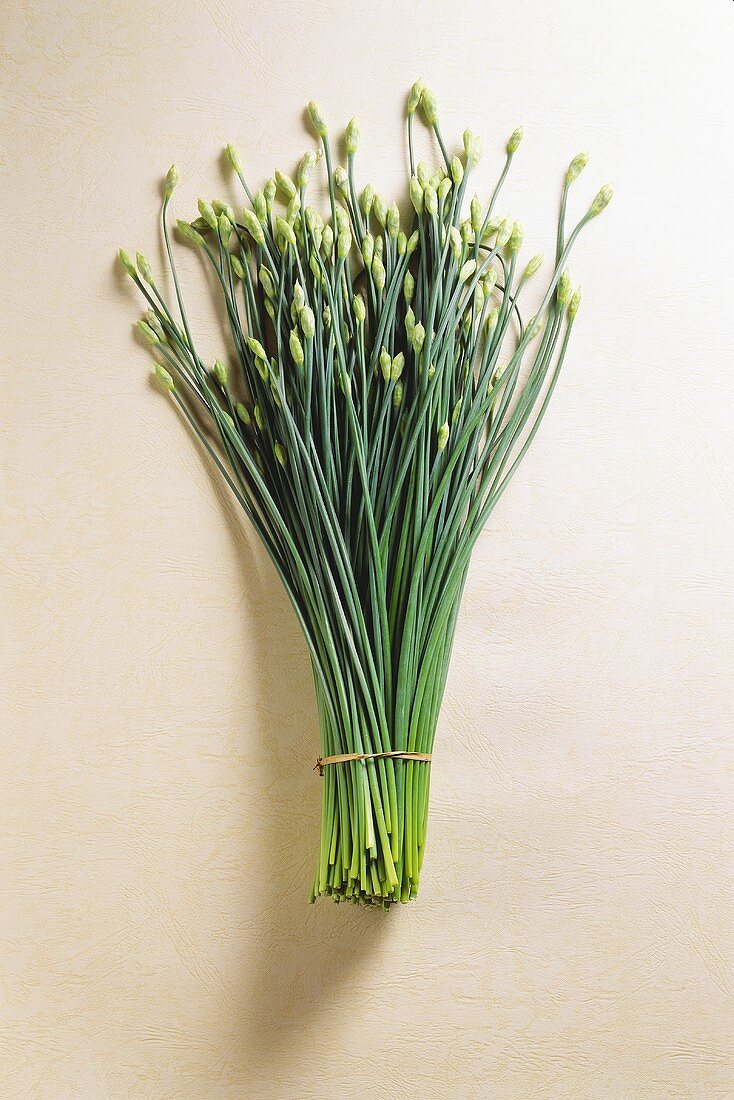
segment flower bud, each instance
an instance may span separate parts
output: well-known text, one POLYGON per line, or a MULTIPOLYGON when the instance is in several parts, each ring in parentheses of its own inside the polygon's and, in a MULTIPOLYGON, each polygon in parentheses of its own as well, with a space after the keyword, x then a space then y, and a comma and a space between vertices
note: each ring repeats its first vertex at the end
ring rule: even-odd
POLYGON ((465 262, 459 272, 459 282, 461 283, 465 282, 472 277, 476 270, 476 260, 472 258, 465 262))
POLYGON ((488 312, 485 322, 485 336, 490 337, 496 328, 499 317, 499 311, 496 307, 488 312))
POLYGON ((454 155, 451 162, 451 176, 453 181, 456 186, 460 185, 463 179, 464 173, 464 166, 460 158, 456 155, 454 155))
POLYGON ((515 129, 508 140, 507 147, 507 154, 511 156, 515 153, 523 138, 523 127, 521 126, 515 129))
POLYGON ((169 392, 174 390, 175 388, 174 380, 169 372, 163 364, 156 362, 154 366, 154 374, 158 382, 169 392))
POLYGON ((355 295, 353 298, 353 310, 356 322, 359 325, 363 324, 366 316, 366 310, 364 300, 360 295, 355 295))
POLYGON ((381 293, 385 286, 386 276, 385 268, 382 261, 379 256, 376 255, 373 259, 371 267, 372 278, 373 278, 377 291, 381 293))
POLYGON ((209 227, 216 231, 217 229, 217 216, 211 204, 205 200, 200 198, 197 204, 200 215, 209 227))
POLYGON ((577 315, 580 303, 581 293, 581 289, 579 286, 572 296, 568 308, 568 315, 570 320, 573 320, 577 315))
POLYGON ((297 366, 303 365, 304 359, 304 351, 297 330, 293 329, 290 333, 289 340, 289 346, 292 358, 297 366))
POLYGON ((505 218, 498 232, 495 243, 495 246, 498 252, 505 247, 509 241, 514 228, 514 223, 510 222, 509 218, 505 218))
POLYGON ((198 245, 202 245, 204 243, 204 239, 200 233, 189 223, 183 220, 179 219, 176 224, 178 230, 182 237, 198 245))
POLYGON ((510 237, 508 241, 508 249, 511 254, 516 254, 521 247, 524 236, 524 229, 519 221, 515 221, 513 225, 510 237))
POLYGON ((322 138, 326 137, 327 131, 326 125, 318 105, 313 100, 309 102, 307 109, 311 122, 318 136, 322 138))
POLYGON ((387 230, 389 235, 392 239, 396 239, 400 228, 400 216, 397 204, 393 202, 388 209, 387 213, 386 224, 387 230))
POLYGON ((479 281, 475 288, 473 300, 473 307, 475 314, 480 314, 484 304, 484 291, 483 282, 479 281))
POLYGON ((385 228, 387 217, 387 206, 382 196, 376 193, 374 197, 373 210, 374 215, 381 227, 385 228))
POLYGON ((448 442, 450 431, 449 423, 446 421, 438 428, 437 439, 437 447, 438 451, 444 451, 448 442))
POLYGON ((427 164, 423 161, 419 161, 416 170, 417 179, 423 189, 430 184, 431 174, 427 164))
POLYGON ((434 126, 438 120, 438 111, 437 102, 435 96, 430 89, 424 86, 421 95, 421 104, 426 121, 430 126, 434 126))
POLYGON ((423 347, 425 339, 425 330, 423 324, 419 322, 414 327, 411 336, 411 344, 415 353, 419 354, 423 347))
POLYGON ((346 169, 342 165, 337 165, 334 171, 334 182, 337 189, 345 195, 347 194, 348 186, 348 177, 346 169))
POLYGON ((226 214, 224 213, 219 215, 218 222, 218 232, 223 245, 227 245, 232 232, 232 224, 226 214))
POLYGON ((423 188, 416 176, 412 176, 410 180, 409 189, 411 202, 417 214, 420 216, 423 210, 424 198, 423 188))
POLYGON ((390 381, 391 369, 392 361, 389 353, 385 347, 383 347, 380 352, 379 359, 379 366, 383 377, 385 381, 390 381))
POLYGON ((273 298, 275 295, 275 285, 272 274, 268 268, 261 264, 258 274, 259 281, 267 298, 273 298))
POLYGON ((348 227, 341 230, 339 233, 337 241, 337 252, 338 258, 344 260, 348 256, 352 242, 352 236, 351 231, 348 227))
POLYGON ((274 453, 277 460, 279 464, 283 467, 285 467, 287 461, 287 457, 286 452, 283 446, 279 442, 274 445, 274 453))
POLYGON ((156 333, 147 322, 142 319, 135 323, 138 330, 147 343, 148 343, 152 346, 158 346, 161 342, 156 333))
POLYGON ((298 187, 302 189, 306 187, 311 177, 316 161, 316 153, 312 150, 308 150, 301 159, 297 171, 297 181, 298 187))
POLYGON ((253 354, 256 359, 267 361, 267 354, 262 344, 253 336, 246 337, 246 342, 249 349, 253 354))
POLYGON ((239 419, 245 426, 249 426, 251 423, 251 417, 248 409, 242 402, 238 402, 236 406, 236 412, 239 419))
POLYGON ((413 83, 407 102, 407 112, 408 116, 413 116, 420 102, 424 87, 423 81, 419 79, 413 83))
POLYGON ((455 226, 451 226, 449 233, 449 239, 451 251, 454 259, 458 261, 463 251, 463 243, 461 233, 455 226))
POLYGON ((124 249, 120 248, 118 252, 119 261, 127 273, 134 279, 137 275, 137 269, 134 261, 128 252, 124 249))
POLYGON ((312 309, 306 304, 301 310, 299 318, 301 329, 305 338, 310 340, 314 337, 315 331, 315 318, 312 309))
POLYGON ((262 246, 265 241, 263 228, 254 212, 246 208, 242 213, 242 220, 244 227, 257 245, 262 246))
POLYGON ((588 163, 589 155, 587 152, 581 152, 571 160, 566 173, 566 186, 570 185, 580 174, 588 163))
POLYGON ((438 208, 437 195, 435 189, 429 184, 424 191, 424 204, 426 212, 432 217, 436 215, 438 208))
POLYGON ((412 256, 418 245, 419 241, 419 231, 415 230, 407 240, 406 249, 406 256, 408 257, 412 256))
POLYGON ((254 407, 253 414, 257 426, 261 431, 264 427, 264 419, 260 405, 257 402, 254 407))
POLYGON ((448 176, 441 180, 438 189, 438 198, 443 202, 445 201, 452 188, 452 179, 448 176))
POLYGON ((357 118, 353 117, 348 124, 345 133, 345 144, 348 155, 354 155, 357 149, 360 135, 359 124, 357 118))
POLYGON ((595 197, 589 209, 588 216, 591 217, 597 216, 609 203, 613 196, 613 189, 611 185, 607 184, 601 188, 595 197))
POLYGON ((557 288, 557 300, 559 305, 564 306, 568 304, 570 300, 572 291, 570 277, 567 269, 560 276, 557 288))
POLYGON ((178 183, 180 178, 178 170, 174 163, 169 169, 165 177, 164 196, 167 201, 170 198, 178 183))
POLYGON ((482 279, 483 289, 485 298, 489 298, 496 284, 497 276, 497 270, 491 266, 482 279))
POLYGON ((334 232, 330 224, 326 224, 324 228, 322 236, 322 254, 326 259, 330 259, 333 253, 334 237, 334 232))
POLYGON ((273 178, 269 178, 264 185, 263 192, 265 197, 268 210, 269 212, 275 198, 277 189, 275 180, 273 178))
POLYGON ((296 242, 295 234, 291 225, 285 220, 279 216, 276 216, 275 223, 276 231, 282 238, 285 242, 295 248, 296 242))
POLYGON ((472 243, 474 239, 474 231, 473 231, 470 219, 464 219, 460 224, 460 236, 463 243, 468 244, 472 243))
POLYGON ((415 282, 414 277, 410 271, 407 271, 403 283, 403 292, 406 303, 410 303, 413 299, 415 290, 415 282))
POLYGON ((231 166, 236 173, 240 175, 243 173, 243 167, 239 153, 233 145, 230 142, 226 147, 226 154, 231 166))
POLYGON ((399 380, 395 385, 393 392, 392 403, 395 408, 399 408, 402 402, 403 396, 403 384, 399 380))
POLYGON ((470 205, 471 225, 474 232, 477 233, 480 231, 483 221, 481 203, 477 194, 475 194, 471 201, 470 205))
POLYGON ((276 169, 275 174, 275 179, 277 188, 289 202, 297 193, 296 187, 290 176, 276 169))
POLYGON ((375 191, 373 186, 368 183, 363 190, 361 198, 361 204, 363 212, 366 218, 368 219, 372 210, 375 198, 375 191))
POLYGON ((467 167, 473 166, 477 164, 481 157, 481 138, 470 130, 466 129, 463 135, 463 141, 467 167))
POLYGON ((374 238, 371 233, 367 233, 363 239, 362 244, 362 254, 364 263, 366 267, 370 267, 371 265, 374 254, 374 247, 375 243, 374 238))
POLYGON ((401 351, 393 358, 389 376, 391 381, 397 382, 402 375, 405 363, 405 357, 403 352, 401 351))
POLYGON ((544 258, 543 254, 535 254, 527 264, 523 276, 524 279, 529 279, 539 270, 542 265, 544 258))

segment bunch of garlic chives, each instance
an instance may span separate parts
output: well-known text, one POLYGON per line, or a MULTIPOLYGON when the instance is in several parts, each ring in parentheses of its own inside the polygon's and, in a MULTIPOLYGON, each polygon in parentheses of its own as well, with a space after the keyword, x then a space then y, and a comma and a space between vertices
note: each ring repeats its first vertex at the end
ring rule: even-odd
MULTIPOLYGON (((579 301, 564 268, 579 230, 609 202, 612 189, 602 188, 585 216, 566 234, 567 191, 589 159, 582 153, 569 165, 563 189, 554 267, 539 311, 525 327, 520 320, 518 296, 543 263, 538 254, 517 271, 523 236, 521 224, 495 215, 493 209, 523 134, 518 128, 507 143, 505 164, 485 210, 476 195, 463 215, 472 170, 481 155, 478 137, 466 130, 462 155, 450 155, 440 130, 435 98, 419 80, 411 89, 407 110, 412 221, 402 228, 397 205, 386 203, 370 184, 358 196, 354 168, 360 128, 353 119, 346 130, 347 169, 334 165, 326 125, 316 104, 308 109, 322 149, 305 153, 294 180, 280 171, 253 195, 234 147, 226 150, 250 204, 238 216, 228 204, 200 200, 197 220, 177 223, 182 236, 200 249, 213 269, 224 299, 235 369, 217 360, 210 370, 196 351, 176 268, 166 212, 179 175, 171 168, 166 180, 161 222, 179 315, 167 304, 144 257, 119 256, 150 306, 138 328, 159 357, 155 372, 254 524, 291 600, 310 650, 325 755, 399 750, 431 753, 460 603, 473 545, 543 419, 563 362, 579 301), (419 107, 438 140, 444 162, 433 170, 414 160, 413 122, 419 107), (330 221, 307 202, 308 183, 322 151, 327 173, 330 221), (501 361, 514 318, 519 324, 517 343, 505 362, 501 361)), ((383 905, 416 896, 425 847, 430 766, 391 758, 328 766, 324 772, 321 840, 313 894, 383 905)))

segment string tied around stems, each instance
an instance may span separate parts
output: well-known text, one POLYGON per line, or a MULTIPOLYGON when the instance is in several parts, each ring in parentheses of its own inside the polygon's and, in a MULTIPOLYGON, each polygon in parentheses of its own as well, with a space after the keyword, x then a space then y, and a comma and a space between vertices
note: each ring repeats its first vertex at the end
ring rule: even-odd
POLYGON ((322 777, 324 766, 356 760, 395 758, 410 761, 431 763, 433 754, 400 750, 392 750, 373 753, 355 753, 341 754, 318 758, 313 770, 317 770, 322 777))

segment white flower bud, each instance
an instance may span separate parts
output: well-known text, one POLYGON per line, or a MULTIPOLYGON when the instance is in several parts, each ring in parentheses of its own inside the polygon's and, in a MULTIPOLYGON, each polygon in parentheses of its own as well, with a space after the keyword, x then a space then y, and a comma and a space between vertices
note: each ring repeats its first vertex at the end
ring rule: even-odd
POLYGON ((257 245, 262 246, 265 240, 262 226, 254 212, 248 209, 244 209, 242 213, 242 219, 244 227, 257 245))
POLYGON ((397 204, 393 202, 388 209, 387 213, 386 224, 387 230, 389 235, 392 239, 396 239, 400 228, 400 216, 397 204))
POLYGON ((198 245, 202 245, 204 243, 204 239, 200 233, 189 223, 180 219, 177 222, 177 228, 182 237, 198 245))
POLYGON ((415 230, 407 240, 406 249, 406 256, 409 257, 415 252, 419 242, 419 231, 415 230))
POLYGON ((440 181, 437 194, 439 199, 443 202, 445 201, 452 188, 452 181, 450 177, 446 177, 440 181))
POLYGON ((385 286, 386 276, 385 268, 382 261, 379 256, 375 255, 372 262, 371 269, 372 277, 374 281, 377 291, 381 293, 385 286))
POLYGON ((522 125, 513 131, 507 144, 507 152, 510 156, 514 154, 522 141, 524 132, 522 125))
POLYGON ((557 288, 557 300, 559 305, 563 306, 567 305, 570 300, 572 291, 570 278, 567 268, 560 276, 557 288))
POLYGON ((305 338, 310 340, 314 337, 315 331, 315 318, 312 310, 307 304, 300 310, 299 319, 301 329, 305 338))
POLYGON ((169 169, 165 178, 164 193, 165 200, 169 200, 178 183, 180 178, 178 170, 174 163, 169 169))
POLYGON ((459 282, 461 283, 465 282, 472 277, 476 270, 476 261, 472 258, 465 262, 459 272, 459 282))
POLYGON ((302 189, 306 187, 311 177, 316 161, 316 153, 312 150, 308 150, 301 159, 297 171, 297 181, 298 187, 302 189))
POLYGON ((366 316, 366 310, 364 300, 360 295, 355 295, 353 298, 353 310, 356 322, 359 325, 363 324, 366 316))
POLYGON ((416 354, 420 353, 423 347, 425 339, 425 330, 423 324, 419 322, 413 328, 411 338, 411 342, 413 349, 416 354))
POLYGON ((276 169, 275 178, 277 188, 289 202, 297 193, 297 188, 290 176, 276 169))
POLYGON ((405 357, 403 352, 400 352, 393 358, 389 376, 391 381, 396 382, 399 380, 403 372, 405 361, 405 357))
POLYGON ((368 232, 363 239, 362 244, 362 254, 364 263, 366 267, 370 267, 374 256, 374 248, 375 244, 374 237, 368 232))
POLYGON ((427 164, 423 161, 419 161, 416 171, 417 177, 420 184, 423 189, 428 186, 431 180, 431 174, 427 164))
POLYGON ((338 258, 344 260, 348 256, 352 242, 352 236, 350 228, 344 228, 339 233, 337 243, 337 252, 338 258))
POLYGON ((373 208, 374 215, 380 226, 385 227, 387 218, 387 207, 383 197, 376 193, 374 197, 373 208))
POLYGON ((231 166, 236 173, 240 175, 243 173, 243 165, 239 154, 235 147, 230 142, 226 147, 226 153, 231 166))
POLYGON ((454 183, 457 187, 461 184, 464 174, 464 166, 460 158, 456 155, 454 155, 451 162, 451 176, 454 183))
POLYGON ((475 194, 471 201, 470 205, 471 225, 474 232, 477 233, 480 231, 483 221, 481 202, 480 201, 478 195, 475 194))
POLYGON ((361 198, 361 204, 363 212, 366 218, 368 219, 372 210, 375 198, 375 191, 373 186, 368 183, 364 189, 361 198))
POLYGON ((413 299, 415 290, 415 282, 414 277, 410 271, 407 271, 403 283, 403 292, 406 303, 410 303, 413 299))
POLYGON ((125 249, 120 248, 118 251, 119 260, 122 266, 129 275, 134 279, 137 275, 137 270, 135 262, 130 255, 125 249))
POLYGON ((433 217, 437 214, 438 206, 437 195, 435 189, 429 184, 424 191, 424 204, 426 212, 433 217))
POLYGON ((566 173, 566 184, 569 185, 576 179, 587 165, 590 155, 586 152, 581 152, 571 160, 566 173))
POLYGON ((291 355, 296 365, 299 366, 303 364, 304 360, 304 351, 297 330, 293 329, 290 333, 289 340, 289 344, 291 355))
POLYGON ((391 369, 392 361, 389 353, 384 345, 380 352, 378 363, 383 377, 385 381, 390 381, 391 369))
POLYGON ((458 261, 462 253, 463 245, 461 234, 455 226, 451 226, 449 233, 449 241, 453 257, 458 261))
POLYGON ((346 150, 349 155, 355 155, 358 145, 360 133, 358 120, 354 116, 348 123, 345 134, 345 142, 346 150))
POLYGON ((411 202, 416 212, 419 216, 422 214, 424 202, 424 195, 423 188, 416 176, 412 176, 410 180, 409 189, 411 202))
POLYGON ((435 96, 430 89, 424 86, 421 95, 421 104, 426 121, 430 126, 434 126, 438 120, 438 111, 437 102, 435 96))
POLYGON ((415 112, 420 102, 424 87, 423 81, 419 79, 414 82, 414 83, 409 94, 407 105, 407 112, 408 116, 412 116, 415 112))
POLYGON ((589 209, 589 217, 597 216, 609 203, 613 196, 613 189, 611 185, 607 184, 601 188, 595 197, 589 209))
POLYGON ((167 391, 173 391, 175 388, 174 380, 169 372, 163 364, 156 362, 154 366, 154 373, 157 380, 167 391))
POLYGON ((346 195, 348 190, 348 175, 346 170, 342 165, 337 165, 334 171, 334 182, 336 187, 342 194, 346 195))
POLYGON ((317 104, 313 100, 309 102, 307 109, 312 124, 319 137, 324 138, 327 133, 327 128, 320 110, 317 104))
POLYGON ((569 319, 572 320, 576 317, 579 308, 581 296, 581 289, 579 286, 573 294, 569 303, 568 312, 569 319))
POLYGON ((529 279, 539 270, 542 265, 544 258, 543 254, 535 254, 527 264, 523 276, 524 279, 529 279))
POLYGON ((449 423, 446 421, 439 427, 437 435, 437 449, 441 451, 445 450, 448 442, 450 431, 449 423))

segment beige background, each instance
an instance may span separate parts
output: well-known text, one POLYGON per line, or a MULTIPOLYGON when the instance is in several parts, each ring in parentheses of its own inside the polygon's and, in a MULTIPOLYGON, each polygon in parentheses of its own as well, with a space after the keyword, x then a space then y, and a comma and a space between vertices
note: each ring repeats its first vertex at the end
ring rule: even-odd
MULTIPOLYGON (((722 0, 434 4, 132 0, 5 3, 2 7, 2 372, 3 564, 0 973, 0 1093, 3 1097, 219 1100, 223 1098, 721 1098, 734 1096, 734 954, 731 649, 734 477, 731 424, 733 390, 732 5, 722 0), (164 398, 148 384, 148 359, 131 334, 139 303, 113 263, 117 245, 142 249, 159 265, 156 218, 160 174, 176 159, 184 176, 176 211, 191 216, 197 194, 235 196, 219 152, 232 139, 259 184, 276 164, 291 169, 308 143, 301 110, 313 94, 335 128, 357 112, 363 125, 360 164, 391 198, 404 186, 403 97, 417 74, 435 86, 450 139, 471 123, 486 139, 480 182, 490 188, 508 132, 522 120, 527 134, 503 203, 525 220, 529 252, 551 247, 561 175, 570 156, 587 146, 593 157, 572 201, 579 212, 602 181, 615 181, 616 201, 581 241, 572 269, 586 290, 572 351, 547 423, 475 553, 439 734, 429 846, 419 903, 386 915, 307 903, 320 812, 315 711, 305 647, 269 564, 164 398)), ((193 262, 186 262, 191 294, 209 316, 193 262)), ((209 351, 221 350, 215 326, 208 325, 209 351)))

